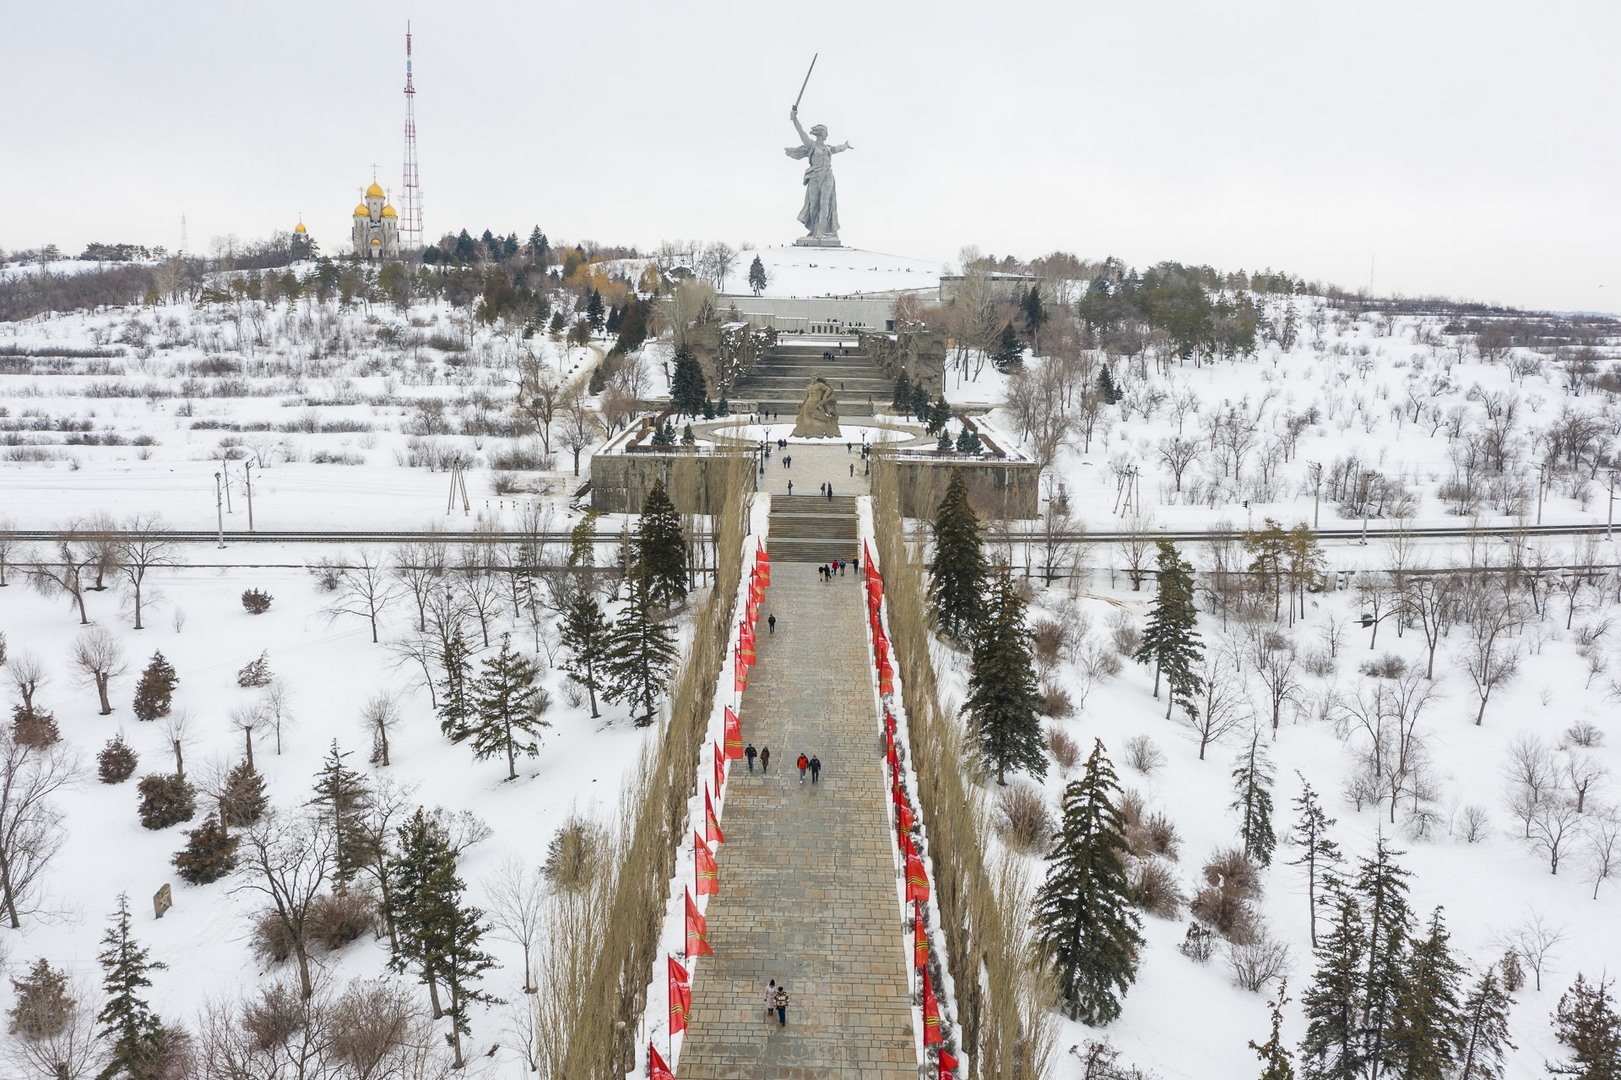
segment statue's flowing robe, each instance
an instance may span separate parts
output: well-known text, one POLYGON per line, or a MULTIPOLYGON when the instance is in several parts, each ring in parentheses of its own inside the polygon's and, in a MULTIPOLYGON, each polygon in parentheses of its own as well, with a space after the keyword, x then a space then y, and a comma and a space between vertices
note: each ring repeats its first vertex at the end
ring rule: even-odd
POLYGON ((839 229, 835 183, 831 165, 833 150, 824 144, 802 144, 785 150, 788 156, 797 160, 810 159, 803 180, 805 195, 798 219, 813 236, 836 236, 839 229))

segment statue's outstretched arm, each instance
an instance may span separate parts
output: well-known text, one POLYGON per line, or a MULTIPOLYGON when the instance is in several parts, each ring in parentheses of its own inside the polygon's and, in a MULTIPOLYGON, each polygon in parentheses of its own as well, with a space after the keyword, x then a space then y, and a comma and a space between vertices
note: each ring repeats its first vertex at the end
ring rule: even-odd
POLYGON ((852 144, 847 141, 846 142, 829 148, 831 152, 837 153, 852 149, 853 149, 852 144))
POLYGON ((814 145, 813 141, 809 136, 799 120, 797 114, 797 105, 790 108, 790 118, 803 144, 807 146, 814 145))

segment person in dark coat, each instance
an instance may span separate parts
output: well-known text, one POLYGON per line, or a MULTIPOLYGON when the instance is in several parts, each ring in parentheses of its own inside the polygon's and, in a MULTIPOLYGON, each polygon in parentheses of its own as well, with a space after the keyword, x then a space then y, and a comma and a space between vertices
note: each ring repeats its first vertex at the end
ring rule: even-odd
POLYGON ((764 746, 760 752, 761 773, 768 771, 768 767, 770 755, 769 746, 764 746))
POLYGON ((821 770, 821 764, 818 756, 813 755, 810 759, 809 764, 812 784, 819 784, 819 774, 821 770))
POLYGON ((745 750, 745 756, 747 763, 749 772, 753 773, 755 760, 757 756, 757 752, 751 741, 747 746, 745 750))
POLYGON ((777 619, 776 621, 774 614, 768 614, 768 635, 774 635, 774 631, 777 619))

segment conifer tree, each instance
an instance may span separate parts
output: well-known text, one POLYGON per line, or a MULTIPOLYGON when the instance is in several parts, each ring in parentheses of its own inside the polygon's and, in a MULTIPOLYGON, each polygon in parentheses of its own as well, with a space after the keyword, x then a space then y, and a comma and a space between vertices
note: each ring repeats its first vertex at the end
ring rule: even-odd
POLYGON ((926 389, 921 383, 912 385, 911 414, 920 422, 927 422, 930 400, 926 389))
POLYGON ((603 298, 598 290, 591 289, 588 297, 586 311, 586 319, 592 330, 598 332, 603 330, 605 322, 605 312, 603 298))
POLYGON ((1203 646, 1196 628, 1197 612, 1191 565, 1182 560, 1170 540, 1159 540, 1157 544, 1157 591, 1153 607, 1135 659, 1142 663, 1152 663, 1155 668, 1154 697, 1158 697, 1161 676, 1169 683, 1166 717, 1170 717, 1173 704, 1180 703, 1190 714, 1196 711, 1195 696, 1203 689, 1203 681, 1196 668, 1203 657, 1203 646))
POLYGON ((224 788, 219 797, 219 814, 222 825, 232 827, 246 827, 255 823, 262 817, 268 806, 265 781, 252 764, 244 760, 232 767, 226 776, 224 788))
POLYGON ((1005 372, 1022 366, 1024 346, 1010 320, 1005 326, 992 355, 992 363, 998 371, 1005 372))
POLYGON ((929 592, 941 632, 960 643, 970 641, 983 604, 986 570, 981 544, 979 519, 969 502, 966 485, 960 469, 953 469, 948 486, 934 519, 934 560, 930 570, 929 592))
POLYGON ((1070 783, 1064 793, 1064 819, 1045 880, 1035 899, 1035 934, 1056 974, 1062 1012, 1092 1026, 1106 1024, 1120 1015, 1122 998, 1135 977, 1142 940, 1139 917, 1132 906, 1126 863, 1128 847, 1123 835, 1124 822, 1118 803, 1120 784, 1098 740, 1080 778, 1070 783))
POLYGON ((1609 992, 1612 982, 1601 980, 1596 984, 1588 984, 1580 972, 1573 986, 1561 997, 1554 1015, 1555 1037, 1569 1049, 1571 1056, 1565 1061, 1548 1064, 1551 1075, 1576 1077, 1580 1080, 1612 1080, 1621 1075, 1621 1019, 1615 1011, 1614 1000, 1609 992))
POLYGON ((1300 1049, 1302 1080, 1363 1080, 1365 1063, 1361 1037, 1362 1007, 1366 977, 1365 928, 1361 907, 1354 893, 1334 874, 1326 878, 1326 895, 1333 912, 1333 926, 1315 950, 1317 966, 1314 982, 1301 1001, 1308 1028, 1300 1049))
POLYGON ((1039 284, 1031 287, 1020 306, 1020 312, 1025 332, 1034 339, 1042 328, 1049 320, 1050 316, 1042 299, 1039 284))
POLYGON ((1295 1080, 1295 1073, 1292 1063, 1292 1054, 1283 1041, 1281 1034, 1282 1007, 1289 1002, 1286 994, 1287 982, 1281 979, 1276 998, 1268 1003, 1270 1011, 1271 1030, 1269 1040, 1264 1044, 1258 1044, 1252 1040, 1248 1043, 1249 1048, 1255 1051, 1263 1066, 1259 1080, 1295 1080))
POLYGON ((670 386, 671 407, 681 414, 691 416, 698 416, 707 393, 705 377, 698 358, 684 345, 675 354, 670 386))
POLYGON ((1104 404, 1109 405, 1117 404, 1121 399, 1122 395, 1113 380, 1111 371, 1108 365, 1104 365, 1101 369, 1097 380, 1097 384, 1099 396, 1104 404))
POLYGON ((366 817, 373 804, 372 792, 367 779, 344 762, 350 753, 340 751, 335 738, 315 778, 314 795, 309 805, 319 808, 319 819, 332 836, 333 854, 333 881, 341 891, 371 859, 369 832, 366 827, 366 817))
POLYGON ((1235 799, 1230 808, 1238 811, 1240 818, 1240 835, 1245 855, 1261 867, 1269 866, 1276 846, 1276 838, 1271 821, 1272 803, 1270 790, 1273 780, 1272 768, 1260 743, 1259 728, 1252 730, 1251 744, 1236 758, 1232 776, 1234 783, 1235 799))
POLYGON ((949 453, 953 448, 953 441, 950 436, 948 429, 942 427, 939 431, 935 448, 937 453, 949 453))
POLYGON ((1365 1061, 1381 1071, 1398 1068, 1392 1041, 1399 1001, 1407 975, 1413 917, 1407 901, 1409 873, 1397 865, 1382 836, 1378 841, 1374 857, 1361 859, 1355 887, 1361 899, 1366 921, 1366 968, 1363 990, 1362 1023, 1365 1061))
POLYGON ((471 651, 462 628, 458 625, 444 641, 441 658, 444 675, 439 694, 438 714, 442 733, 454 742, 459 742, 468 735, 474 712, 471 695, 472 667, 470 658, 471 651))
POLYGON ((654 619, 644 587, 633 581, 629 602, 613 626, 609 645, 603 661, 604 700, 629 704, 635 726, 647 726, 652 724, 668 671, 676 657, 673 628, 654 619))
POLYGON ((473 736, 474 755, 480 760, 503 753, 509 764, 509 781, 517 778, 516 757, 520 753, 532 758, 539 755, 538 730, 551 725, 540 716, 542 698, 536 682, 539 672, 533 663, 511 648, 511 633, 503 633, 497 654, 486 658, 472 690, 477 718, 473 736))
POLYGON ((1310 937, 1313 949, 1317 947, 1317 914, 1321 900, 1320 885, 1326 874, 1332 873, 1339 860, 1338 844, 1327 835, 1328 828, 1335 824, 1335 819, 1328 818, 1322 809, 1315 792, 1302 776, 1302 793, 1293 803, 1298 815, 1290 838, 1300 849, 1300 855, 1291 864, 1305 867, 1308 884, 1308 894, 1310 937))
POLYGON ((153 656, 137 684, 133 705, 133 710, 138 720, 150 722, 169 715, 172 707, 172 693, 179 680, 174 669, 158 650, 153 656))
POLYGON ((1439 907, 1433 911, 1425 936, 1413 942, 1406 965, 1406 979, 1399 985, 1391 1037, 1395 1074, 1406 1080, 1449 1080, 1463 1052, 1466 1022, 1459 1003, 1463 970, 1451 954, 1448 933, 1439 907))
POLYGON ((151 985, 148 971, 163 969, 165 965, 150 959, 148 950, 136 943, 131 934, 131 921, 127 894, 120 894, 113 924, 104 935, 98 959, 102 967, 105 1003, 98 1014, 99 1032, 109 1058, 95 1080, 114 1080, 120 1076, 143 1077, 161 1051, 164 1033, 161 1023, 140 993, 151 985))
POLYGON ((903 370, 896 380, 891 404, 896 413, 910 411, 913 390, 907 373, 903 370))
POLYGON ((767 273, 758 253, 752 261, 748 273, 748 283, 754 295, 758 296, 768 285, 767 273))
POLYGON ((988 592, 984 616, 974 641, 966 707, 980 753, 987 766, 996 769, 998 785, 1004 785, 1007 768, 1023 769, 1040 779, 1047 771, 1046 741, 1036 706, 1039 701, 1023 601, 1016 591, 1010 574, 1005 566, 998 571, 988 592))
POLYGON ((1501 1080, 1504 1070, 1505 1051, 1517 1048, 1509 1037, 1508 1012, 1513 999, 1503 986, 1494 964, 1488 968, 1470 991, 1461 1008, 1463 1037, 1456 1080, 1501 1080))
POLYGON ((955 449, 959 454, 969 454, 976 455, 982 453, 984 449, 983 443, 978 433, 974 431, 965 425, 956 440, 955 449))
POLYGON ((943 393, 929 407, 926 423, 926 431, 930 434, 939 434, 943 433, 952 416, 951 408, 944 398, 943 393))
POLYGON ((98 774, 102 783, 112 784, 121 783, 132 775, 138 763, 138 757, 118 733, 111 739, 98 754, 98 774))
POLYGON ((66 974, 52 967, 46 959, 40 958, 22 979, 13 978, 14 1002, 7 1011, 9 1032, 26 1040, 41 1040, 57 1035, 66 1028, 76 1004, 67 991, 66 974))
POLYGON ((610 640, 610 627, 595 598, 583 590, 571 602, 560 629, 560 642, 565 656, 562 668, 570 679, 587 690, 592 719, 600 717, 596 695, 602 687, 603 667, 610 640))
POLYGON ((230 835, 216 816, 208 816, 199 828, 189 831, 187 845, 173 857, 172 862, 181 878, 189 883, 199 885, 216 881, 232 872, 237 865, 236 853, 239 837, 230 835))
POLYGON ((656 481, 644 500, 634 545, 635 574, 644 588, 648 601, 660 609, 667 609, 686 597, 688 568, 686 541, 679 516, 661 481, 656 481))

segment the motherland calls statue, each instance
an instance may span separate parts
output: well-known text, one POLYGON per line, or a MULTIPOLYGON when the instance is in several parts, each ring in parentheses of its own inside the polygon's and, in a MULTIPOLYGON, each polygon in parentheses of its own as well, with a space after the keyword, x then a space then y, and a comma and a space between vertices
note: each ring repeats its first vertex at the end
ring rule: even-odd
POLYGON ((804 176, 805 196, 798 219, 808 229, 808 236, 795 243, 817 246, 839 246, 838 232, 839 228, 835 182, 831 166, 832 155, 852 148, 848 142, 837 145, 828 145, 826 126, 815 124, 808 133, 797 118, 797 103, 791 108, 790 117, 801 140, 800 146, 786 148, 785 153, 796 160, 809 160, 804 176))
POLYGON ((798 415, 792 435, 796 437, 826 437, 837 438, 841 433, 835 395, 825 378, 818 376, 808 387, 805 401, 798 415))

